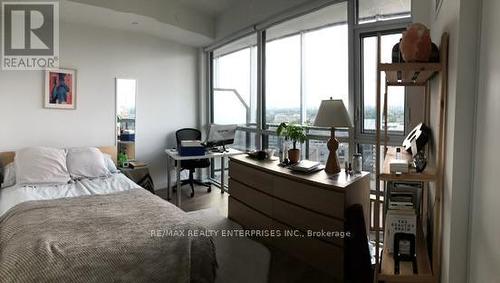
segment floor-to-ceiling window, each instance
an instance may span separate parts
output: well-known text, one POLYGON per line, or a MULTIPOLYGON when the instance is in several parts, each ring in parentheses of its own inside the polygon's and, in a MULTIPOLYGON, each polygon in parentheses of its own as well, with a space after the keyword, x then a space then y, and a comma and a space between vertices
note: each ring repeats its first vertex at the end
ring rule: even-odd
MULTIPOLYGON (((393 46, 400 41, 402 35, 400 31, 377 34, 362 35, 361 39, 361 49, 362 67, 361 65, 363 88, 362 87, 363 102, 363 110, 362 131, 365 133, 372 133, 375 129, 376 110, 375 106, 376 98, 377 53, 378 47, 378 42, 380 39, 381 53, 381 63, 390 63, 393 46)), ((403 134, 405 130, 405 87, 401 86, 391 86, 388 90, 388 95, 390 99, 388 102, 388 131, 397 134, 403 134)), ((385 73, 381 73, 382 78, 381 91, 385 92, 385 73)))
MULTIPOLYGON (((220 124, 237 124, 239 127, 236 133, 234 147, 241 149, 248 149, 260 147, 260 138, 255 131, 257 124, 257 54, 257 36, 255 33, 223 46, 213 51, 212 70, 212 82, 211 103, 212 107, 211 116, 211 123, 220 124)), ((220 159, 214 159, 210 176, 216 180, 220 178, 220 159)))
MULTIPOLYGON (((282 122, 300 123, 306 126, 309 139, 302 147, 303 158, 325 162, 328 156, 326 144, 330 134, 329 129, 312 127, 321 100, 331 98, 343 100, 356 126, 349 136, 348 131, 339 131, 338 136, 341 142, 338 152, 341 162, 349 157, 351 152, 357 151, 363 154, 363 168, 368 171, 374 171, 375 159, 375 103, 378 41, 381 46, 382 62, 391 62, 392 47, 398 42, 405 27, 411 20, 411 0, 349 0, 332 4, 298 16, 257 27, 257 32, 212 51, 211 73, 213 79, 211 93, 213 97, 210 105, 213 118, 210 122, 226 122, 226 118, 240 126, 235 147, 246 149, 279 146, 275 132, 276 126, 282 122), (242 99, 235 96, 234 90, 238 91, 242 99)), ((388 117, 391 142, 397 144, 408 130, 408 106, 405 87, 391 87, 389 91, 388 117)))
MULTIPOLYGON (((329 98, 342 99, 347 107, 349 103, 349 90, 348 22, 348 7, 347 2, 342 2, 296 18, 272 26, 266 29, 265 84, 265 122, 264 127, 267 131, 264 137, 270 147, 278 147, 278 139, 274 133, 277 125, 282 122, 305 124, 309 138, 302 146, 304 158, 325 162, 328 156, 326 142, 329 136, 329 129, 314 128, 312 125, 321 101, 329 98)), ((342 143, 339 152, 341 161, 348 156, 348 143, 342 143)))
POLYGON ((300 33, 271 41, 266 43, 266 122, 269 124, 278 124, 282 122, 301 123, 301 42, 302 42, 300 33))
POLYGON ((212 96, 213 112, 213 123, 222 124, 237 124, 243 127, 255 127, 257 117, 257 100, 256 69, 257 61, 256 34, 253 34, 230 44, 215 50, 213 54, 213 92, 212 96))
MULTIPOLYGON (((375 173, 376 159, 376 137, 375 133, 376 117, 377 71, 378 63, 392 63, 392 48, 398 43, 406 26, 411 20, 411 0, 358 0, 355 12, 356 19, 354 25, 354 31, 355 51, 353 59, 355 63, 354 73, 356 80, 355 84, 356 110, 357 115, 356 126, 356 139, 357 151, 363 155, 363 170, 375 173), (380 45, 380 61, 377 59, 380 45)), ((401 143, 408 129, 409 119, 409 106, 407 102, 407 95, 405 87, 392 87, 388 88, 387 97, 389 144, 396 144, 401 143)), ((377 197, 376 186, 376 174, 371 174, 371 215, 370 219, 372 232, 370 238, 375 240, 377 231, 382 234, 380 227, 374 227, 374 202, 377 197)), ((381 93, 385 93, 385 74, 381 72, 381 93)), ((378 196, 383 203, 383 194, 378 196)), ((382 96, 382 106, 385 103, 382 96)), ((384 237, 379 234, 380 239, 384 237)), ((378 223, 382 223, 382 218, 378 223)))

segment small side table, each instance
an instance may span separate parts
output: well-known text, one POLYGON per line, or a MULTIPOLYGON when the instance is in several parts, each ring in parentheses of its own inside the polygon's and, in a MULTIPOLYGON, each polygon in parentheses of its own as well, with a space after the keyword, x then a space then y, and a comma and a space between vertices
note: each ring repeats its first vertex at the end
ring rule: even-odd
POLYGON ((148 166, 142 166, 144 167, 128 168, 119 168, 120 171, 126 176, 140 186, 154 194, 155 194, 153 181, 150 175, 149 168, 148 166))

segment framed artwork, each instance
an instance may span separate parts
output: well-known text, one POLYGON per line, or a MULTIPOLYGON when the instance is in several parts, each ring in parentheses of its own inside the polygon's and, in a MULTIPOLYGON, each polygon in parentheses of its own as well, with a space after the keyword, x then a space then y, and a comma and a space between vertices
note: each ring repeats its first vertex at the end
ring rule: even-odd
POLYGON ((76 109, 76 93, 75 82, 76 78, 75 75, 76 71, 67 69, 50 69, 45 71, 45 85, 44 106, 45 108, 60 109, 68 109, 72 110, 76 109))

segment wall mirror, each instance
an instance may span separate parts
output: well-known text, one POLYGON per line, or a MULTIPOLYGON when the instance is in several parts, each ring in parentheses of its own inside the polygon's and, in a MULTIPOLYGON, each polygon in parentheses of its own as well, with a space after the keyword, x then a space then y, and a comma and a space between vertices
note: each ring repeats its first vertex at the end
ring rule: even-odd
MULTIPOLYGON (((117 123, 116 127, 117 131, 117 145, 119 156, 126 156, 126 162, 135 160, 135 149, 136 127, 136 107, 137 81, 134 79, 128 79, 116 78, 116 119, 117 123)), ((123 166, 124 164, 120 164, 120 157, 119 159, 119 165, 123 166)))

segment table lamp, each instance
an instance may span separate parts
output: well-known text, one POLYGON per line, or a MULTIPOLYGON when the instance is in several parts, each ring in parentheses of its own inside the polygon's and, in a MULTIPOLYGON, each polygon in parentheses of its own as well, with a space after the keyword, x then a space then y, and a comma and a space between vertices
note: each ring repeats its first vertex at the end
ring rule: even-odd
POLYGON ((340 172, 340 167, 336 152, 338 148, 339 143, 335 137, 335 127, 340 128, 352 128, 353 126, 346 108, 342 100, 335 100, 331 98, 328 100, 323 100, 320 106, 314 122, 314 126, 321 127, 331 127, 331 136, 328 141, 327 146, 330 152, 328 158, 325 168, 325 172, 335 174, 340 172))

